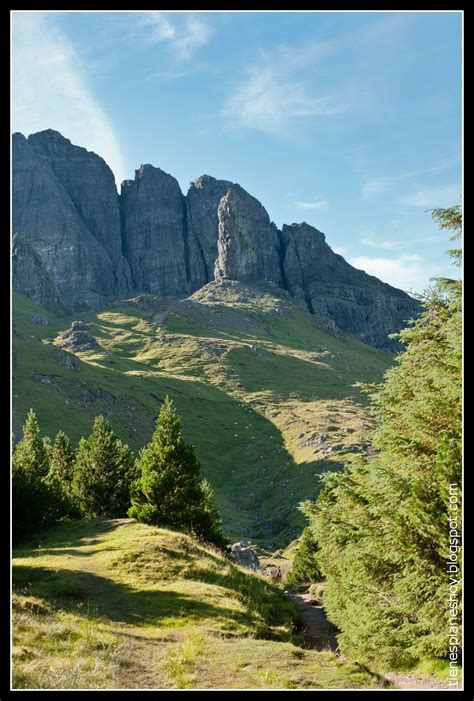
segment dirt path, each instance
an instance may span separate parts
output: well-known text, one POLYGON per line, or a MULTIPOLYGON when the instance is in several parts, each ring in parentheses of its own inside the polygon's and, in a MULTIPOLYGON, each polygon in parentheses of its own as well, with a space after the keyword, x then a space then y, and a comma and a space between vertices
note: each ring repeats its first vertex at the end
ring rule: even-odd
POLYGON ((403 689, 425 689, 429 690, 434 689, 448 689, 453 690, 453 687, 448 687, 447 683, 431 677, 425 677, 417 675, 405 673, 385 673, 385 678, 392 682, 396 688, 403 689))
POLYGON ((328 649, 336 653, 338 647, 336 636, 337 630, 328 620, 321 604, 315 601, 314 596, 308 593, 302 594, 289 592, 285 595, 299 608, 303 622, 306 628, 306 640, 317 650, 321 650, 328 649))
MULTIPOLYGON (((300 610, 302 620, 306 628, 306 640, 315 650, 331 650, 338 655, 338 646, 336 636, 337 630, 328 620, 321 604, 315 600, 314 596, 308 593, 301 594, 287 591, 286 595, 300 610)), ((434 678, 405 673, 385 673, 381 679, 382 683, 386 679, 385 689, 390 684, 399 689, 448 689, 447 683, 434 678)))

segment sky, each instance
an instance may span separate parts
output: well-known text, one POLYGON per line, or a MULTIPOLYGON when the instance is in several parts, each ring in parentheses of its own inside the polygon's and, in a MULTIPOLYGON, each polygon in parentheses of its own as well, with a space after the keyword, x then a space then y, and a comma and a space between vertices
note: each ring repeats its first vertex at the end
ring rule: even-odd
POLYGON ((12 12, 12 129, 27 135, 48 128, 56 129, 74 143, 101 154, 113 171, 118 185, 147 162, 176 176, 185 194, 191 182, 203 174, 237 182, 261 201, 276 225, 305 221, 325 233, 328 244, 355 266, 409 292, 423 292, 433 276, 455 276, 446 251, 453 246, 447 231, 439 231, 427 210, 461 203, 462 173, 462 14, 458 12, 76 12, 16 12, 12 12))

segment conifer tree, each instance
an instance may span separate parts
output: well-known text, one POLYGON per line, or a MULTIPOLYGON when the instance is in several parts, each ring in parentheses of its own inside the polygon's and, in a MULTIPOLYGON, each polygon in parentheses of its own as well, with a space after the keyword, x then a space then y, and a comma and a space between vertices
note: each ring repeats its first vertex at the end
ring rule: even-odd
POLYGON ((49 448, 50 442, 41 437, 38 423, 34 412, 30 408, 23 430, 23 437, 13 449, 12 460, 12 515, 13 537, 15 542, 31 533, 36 532, 62 518, 78 516, 78 511, 63 485, 55 476, 51 474, 49 463, 49 448))
POLYGON ((81 438, 75 460, 72 487, 73 492, 86 516, 96 516, 113 518, 126 516, 127 509, 130 503, 129 491, 131 483, 135 475, 134 468, 134 459, 128 445, 122 443, 115 435, 110 425, 102 415, 95 419, 91 434, 86 438, 81 438))
POLYGON ((167 396, 157 419, 155 431, 150 442, 141 452, 138 462, 140 477, 132 484, 131 495, 132 505, 128 512, 131 517, 148 524, 170 527, 179 530, 189 530, 210 541, 221 544, 220 520, 213 504, 213 495, 209 485, 200 480, 200 465, 194 451, 194 447, 183 440, 181 422, 171 399, 167 396))
MULTIPOLYGON (((460 510, 461 449, 461 281, 453 279, 438 279, 434 287, 425 295, 424 310, 419 319, 399 334, 407 349, 397 357, 381 386, 364 386, 371 399, 376 425, 372 444, 380 451, 372 457, 358 459, 338 473, 326 473, 323 478, 324 488, 315 504, 307 503, 304 511, 310 519, 310 527, 320 547, 318 560, 326 580, 324 600, 329 617, 340 629, 339 644, 348 656, 363 662, 390 665, 412 664, 425 657, 447 658, 449 654, 449 608, 447 562, 450 535, 449 508, 452 485, 456 486, 460 510)), ((435 218, 458 231, 462 222, 458 206, 445 210, 435 210, 435 218)), ((460 612, 460 586, 456 594, 460 612)), ((459 262, 459 254, 454 250, 454 261, 459 262)))
POLYGON ((50 461, 51 466, 50 471, 54 471, 55 474, 66 483, 70 485, 72 481, 75 458, 75 453, 68 437, 63 431, 59 431, 56 436, 51 452, 50 461))
POLYGON ((302 584, 307 584, 319 581, 323 578, 317 558, 319 547, 310 528, 308 527, 303 530, 297 550, 293 560, 292 567, 286 578, 288 586, 296 586, 302 584))
POLYGON ((35 412, 31 408, 28 413, 27 418, 22 430, 23 436, 16 446, 13 458, 13 468, 21 466, 22 470, 31 475, 38 477, 44 477, 48 474, 49 468, 49 463, 48 448, 40 434, 40 431, 35 412))

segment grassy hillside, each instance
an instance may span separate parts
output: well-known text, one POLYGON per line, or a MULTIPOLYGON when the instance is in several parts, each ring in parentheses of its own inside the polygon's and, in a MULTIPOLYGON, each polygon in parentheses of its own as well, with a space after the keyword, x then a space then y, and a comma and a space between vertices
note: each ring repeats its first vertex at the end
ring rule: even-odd
POLYGON ((148 295, 117 303, 102 312, 61 317, 39 307, 30 300, 15 293, 13 304, 14 378, 13 382, 14 428, 18 433, 30 406, 36 410, 44 433, 53 435, 62 428, 76 441, 90 430, 93 417, 101 412, 110 420, 118 435, 136 450, 149 440, 165 394, 171 395, 181 415, 186 438, 194 444, 206 475, 216 492, 227 536, 237 539, 248 538, 268 548, 283 547, 302 531, 303 519, 296 508, 299 502, 315 495, 319 487, 318 476, 327 469, 336 469, 362 447, 368 422, 361 395, 352 385, 357 381, 378 381, 390 363, 390 356, 341 333, 336 336, 323 331, 324 324, 266 288, 248 289, 234 282, 218 288, 212 283, 185 300, 164 300, 148 295), (61 366, 56 337, 76 319, 92 323, 91 332, 100 344, 97 349, 77 354, 81 361, 78 371, 61 366), (47 326, 33 322, 36 313, 48 318, 47 326))
POLYGON ((139 524, 125 519, 84 521, 60 525, 13 552, 13 687, 20 688, 362 688, 377 685, 372 676, 352 665, 343 663, 332 653, 304 648, 295 630, 297 619, 296 609, 284 597, 282 591, 260 576, 247 572, 185 535, 139 524))

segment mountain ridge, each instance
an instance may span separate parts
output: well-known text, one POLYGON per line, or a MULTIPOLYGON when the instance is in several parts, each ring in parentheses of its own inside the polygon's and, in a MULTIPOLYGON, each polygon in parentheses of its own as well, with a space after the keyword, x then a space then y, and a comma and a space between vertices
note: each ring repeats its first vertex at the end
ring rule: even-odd
POLYGON ((177 180, 161 169, 146 163, 135 171, 135 179, 124 180, 118 195, 112 171, 100 156, 72 143, 55 130, 46 130, 26 137, 18 132, 13 135, 13 288, 46 307, 66 310, 102 308, 113 300, 134 292, 156 293, 164 297, 186 297, 215 279, 271 282, 289 293, 304 310, 331 320, 342 330, 375 347, 393 352, 399 349, 398 342, 389 338, 419 312, 419 303, 407 294, 353 267, 329 247, 323 233, 306 223, 283 225, 281 231, 271 220, 262 204, 237 184, 204 174, 192 182, 187 194, 183 194, 177 180))

